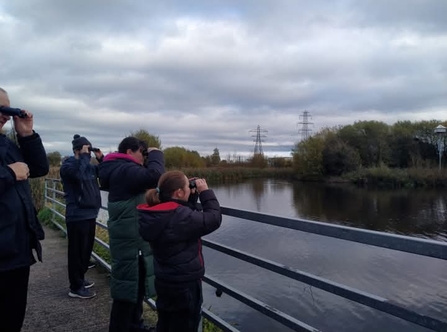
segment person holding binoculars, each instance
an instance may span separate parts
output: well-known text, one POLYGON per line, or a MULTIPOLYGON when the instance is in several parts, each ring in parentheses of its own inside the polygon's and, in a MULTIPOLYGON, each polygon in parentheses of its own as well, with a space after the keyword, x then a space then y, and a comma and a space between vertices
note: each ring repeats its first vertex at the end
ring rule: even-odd
POLYGON ((85 137, 78 135, 74 135, 72 145, 74 155, 66 159, 63 163, 60 170, 60 174, 65 194, 66 206, 66 210, 65 214, 66 220, 68 239, 68 269, 70 288, 69 296, 75 298, 88 299, 96 296, 96 293, 90 290, 94 283, 85 279, 84 276, 89 266, 91 254, 93 249, 96 226, 96 220, 101 204, 101 199, 98 178, 98 166, 90 163, 91 159, 91 152, 93 152, 98 162, 102 162, 104 156, 100 149, 92 148, 92 144, 85 137))
POLYGON ((169 171, 161 176, 157 188, 146 191, 146 204, 142 204, 137 207, 139 214, 140 233, 143 239, 149 242, 153 250, 155 277, 155 287, 157 295, 156 304, 158 316, 156 332, 182 331, 187 332, 197 332, 201 316, 202 294, 201 279, 204 275, 204 262, 202 254, 201 237, 214 231, 220 227, 222 219, 219 203, 213 191, 209 189, 205 179, 188 179, 184 173, 179 171, 169 171), (199 197, 203 210, 199 211, 196 204, 199 197))
POLYGON ((156 187, 159 178, 165 172, 163 152, 155 147, 148 147, 147 143, 135 137, 130 136, 123 139, 118 146, 118 152, 108 154, 99 166, 99 174, 101 189, 108 192, 108 201, 107 205, 109 217, 107 222, 111 260, 111 268, 110 291, 113 301, 110 316, 109 332, 121 332, 154 331, 151 327, 146 326, 143 317, 143 298, 155 296, 152 250, 147 242, 143 241, 138 231, 138 218, 136 206, 144 202, 144 195, 147 189, 156 187))
POLYGON ((44 232, 36 216, 30 186, 28 179, 44 176, 49 172, 49 166, 45 150, 40 137, 33 129, 34 114, 24 110, 19 110, 23 116, 9 113, 10 103, 8 93, 0 87, 0 331, 20 332, 23 323, 26 309, 30 266, 36 262, 32 251, 36 250, 38 260, 42 261, 42 250, 39 240, 44 240, 44 232), (1 132, 4 126, 12 117, 17 137, 18 145, 1 132))

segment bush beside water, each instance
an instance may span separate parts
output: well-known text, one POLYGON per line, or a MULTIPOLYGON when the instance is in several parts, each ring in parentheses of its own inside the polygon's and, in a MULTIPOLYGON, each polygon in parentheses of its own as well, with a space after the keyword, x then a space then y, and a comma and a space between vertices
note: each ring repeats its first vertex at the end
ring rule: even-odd
POLYGON ((447 170, 443 170, 427 168, 409 168, 407 169, 391 168, 384 166, 381 167, 361 169, 346 174, 342 178, 359 185, 371 187, 396 188, 443 188, 447 187, 447 170))

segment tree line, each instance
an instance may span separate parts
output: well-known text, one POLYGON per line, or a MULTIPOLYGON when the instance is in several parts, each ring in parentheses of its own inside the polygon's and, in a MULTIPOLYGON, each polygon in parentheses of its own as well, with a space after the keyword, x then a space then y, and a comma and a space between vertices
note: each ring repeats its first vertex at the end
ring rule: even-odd
MULTIPOLYGON (((291 167, 291 161, 286 158, 272 158, 268 159, 263 156, 252 156, 248 158, 243 157, 236 154, 221 157, 218 147, 214 148, 211 154, 202 157, 197 151, 178 146, 170 147, 163 149, 161 141, 159 137, 151 134, 143 128, 139 130, 130 132, 129 136, 133 136, 145 142, 149 147, 156 147, 163 150, 166 168, 192 168, 223 167, 249 167, 264 168, 270 165, 271 166, 279 168, 291 167)), ((48 159, 51 166, 59 166, 66 156, 62 156, 58 150, 47 154, 48 159)))
POLYGON ((439 124, 446 125, 447 123, 435 120, 429 121, 399 121, 392 125, 377 121, 358 121, 353 124, 324 129, 307 139, 296 144, 293 151, 293 165, 295 173, 303 177, 339 176, 363 168, 385 167, 392 168, 430 168, 438 165, 438 139, 442 140, 443 146, 441 152, 443 157, 445 151, 446 135, 436 134, 434 130, 439 124))

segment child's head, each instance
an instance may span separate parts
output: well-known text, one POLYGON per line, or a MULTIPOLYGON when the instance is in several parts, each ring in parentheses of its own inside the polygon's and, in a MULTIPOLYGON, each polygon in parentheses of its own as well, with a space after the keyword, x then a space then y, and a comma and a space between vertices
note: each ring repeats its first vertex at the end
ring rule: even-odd
POLYGON ((189 196, 191 192, 189 185, 189 181, 187 177, 183 172, 179 171, 170 171, 165 173, 160 177, 157 188, 148 190, 146 194, 146 201, 149 206, 151 206, 173 199, 188 201, 189 196))

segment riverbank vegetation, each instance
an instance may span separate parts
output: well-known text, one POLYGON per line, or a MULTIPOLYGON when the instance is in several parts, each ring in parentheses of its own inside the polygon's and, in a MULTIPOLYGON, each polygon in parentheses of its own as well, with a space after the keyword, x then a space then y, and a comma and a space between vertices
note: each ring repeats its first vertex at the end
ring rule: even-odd
POLYGON ((434 120, 416 122, 400 121, 392 125, 376 121, 360 121, 350 125, 324 129, 306 140, 296 144, 293 153, 293 161, 294 177, 303 180, 321 180, 353 182, 357 184, 392 187, 447 187, 447 173, 443 170, 438 170, 440 156, 443 163, 445 159, 446 134, 439 136, 434 131, 437 125, 447 123, 434 120))

